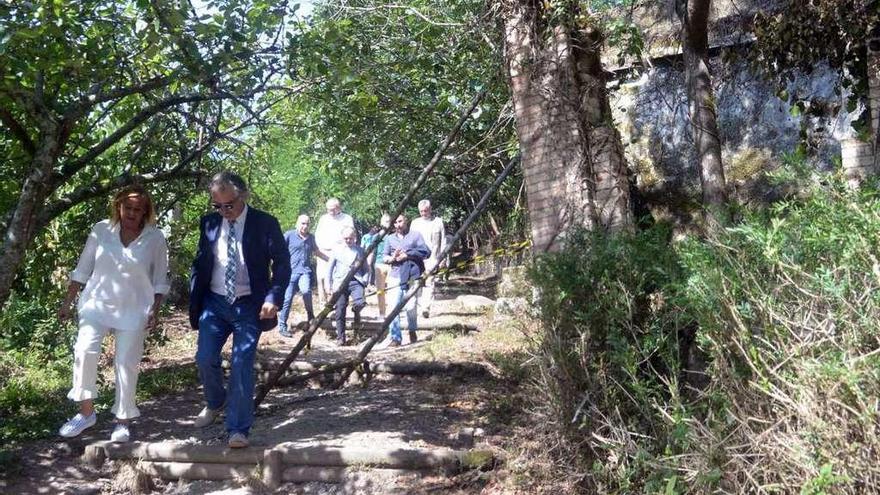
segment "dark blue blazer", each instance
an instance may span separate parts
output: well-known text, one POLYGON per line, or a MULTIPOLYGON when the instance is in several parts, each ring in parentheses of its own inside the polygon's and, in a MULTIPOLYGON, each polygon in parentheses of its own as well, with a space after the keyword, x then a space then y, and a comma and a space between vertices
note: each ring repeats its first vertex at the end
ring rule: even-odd
MULTIPOLYGON (((291 273, 289 255, 278 220, 271 215, 248 205, 248 212, 242 236, 242 250, 250 281, 251 295, 259 301, 272 303, 280 308, 291 273)), ((220 234, 223 218, 218 212, 201 217, 200 234, 197 254, 191 268, 189 316, 191 328, 197 329, 204 304, 204 298, 209 293, 215 258, 213 254, 213 247, 220 234)), ((265 331, 274 328, 277 324, 277 318, 260 321, 261 330, 265 331)))

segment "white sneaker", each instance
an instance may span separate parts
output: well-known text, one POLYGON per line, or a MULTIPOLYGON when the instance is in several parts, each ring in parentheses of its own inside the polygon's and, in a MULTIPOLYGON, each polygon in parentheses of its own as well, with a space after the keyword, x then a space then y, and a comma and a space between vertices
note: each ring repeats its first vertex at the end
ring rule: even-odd
POLYGON ((216 419, 219 415, 223 407, 215 409, 211 409, 205 406, 202 410, 196 417, 194 421, 194 426, 197 428, 203 428, 208 426, 212 424, 216 419))
POLYGON ((60 436, 68 438, 72 438, 78 436, 86 429, 96 424, 96 413, 94 412, 88 416, 83 416, 82 414, 78 414, 69 420, 60 428, 59 433, 60 436))
POLYGON ((228 447, 233 448, 245 448, 249 446, 249 442, 247 436, 241 433, 233 433, 229 436, 228 443, 228 447))
POLYGON ((130 432, 129 428, 127 424, 117 423, 110 437, 111 442, 118 443, 127 443, 130 439, 130 432))

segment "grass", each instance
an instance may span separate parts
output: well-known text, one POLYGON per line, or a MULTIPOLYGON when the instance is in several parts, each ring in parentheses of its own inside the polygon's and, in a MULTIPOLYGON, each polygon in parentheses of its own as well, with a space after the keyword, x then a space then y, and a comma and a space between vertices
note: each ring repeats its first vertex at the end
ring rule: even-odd
MULTIPOLYGON (((0 354, 0 369, 4 378, 0 379, 0 444, 9 449, 14 448, 21 443, 54 436, 59 425, 76 410, 76 405, 65 397, 71 385, 72 356, 68 355, 54 359, 47 359, 43 353, 20 351, 0 354)), ((193 333, 189 332, 161 339, 158 343, 149 341, 146 362, 155 367, 143 369, 139 376, 137 399, 142 402, 161 396, 183 392, 199 385, 197 371, 191 357, 195 337, 193 333)), ((98 380, 99 395, 95 402, 98 412, 109 410, 114 398, 112 360, 105 354, 99 365, 101 373, 98 380)), ((113 343, 109 338, 105 343, 105 350, 113 343)))

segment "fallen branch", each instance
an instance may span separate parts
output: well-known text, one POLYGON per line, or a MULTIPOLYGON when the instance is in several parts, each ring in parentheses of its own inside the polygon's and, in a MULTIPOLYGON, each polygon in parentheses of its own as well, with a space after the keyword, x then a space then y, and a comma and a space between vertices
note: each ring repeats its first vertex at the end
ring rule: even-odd
MULTIPOLYGON (((411 298, 415 296, 425 284, 426 280, 440 269, 439 263, 433 269, 418 279, 417 283, 413 284, 384 321, 382 329, 368 339, 359 352, 354 364, 346 369, 334 385, 334 389, 340 387, 349 380, 348 379, 356 367, 363 363, 367 355, 382 338, 390 325, 411 298)), ((445 249, 439 254, 437 259, 444 259, 470 226, 488 205, 489 200, 511 172, 519 161, 519 156, 511 159, 500 174, 484 193, 480 200, 466 219, 447 244, 445 249)))

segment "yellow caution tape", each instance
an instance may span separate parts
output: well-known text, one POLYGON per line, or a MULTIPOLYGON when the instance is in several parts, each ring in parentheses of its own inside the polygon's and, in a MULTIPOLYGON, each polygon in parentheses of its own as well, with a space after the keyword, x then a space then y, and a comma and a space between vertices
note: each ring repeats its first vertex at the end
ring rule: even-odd
MULTIPOLYGON (((457 262, 454 266, 440 269, 432 275, 425 273, 413 281, 460 271, 461 271, 485 260, 499 256, 515 254, 523 250, 531 245, 531 240, 524 241, 512 244, 505 248, 498 248, 488 254, 475 256, 472 260, 457 262)), ((365 293, 365 298, 375 295, 384 295, 392 289, 399 288, 400 284, 387 287, 383 289, 377 289, 371 292, 365 293)))

